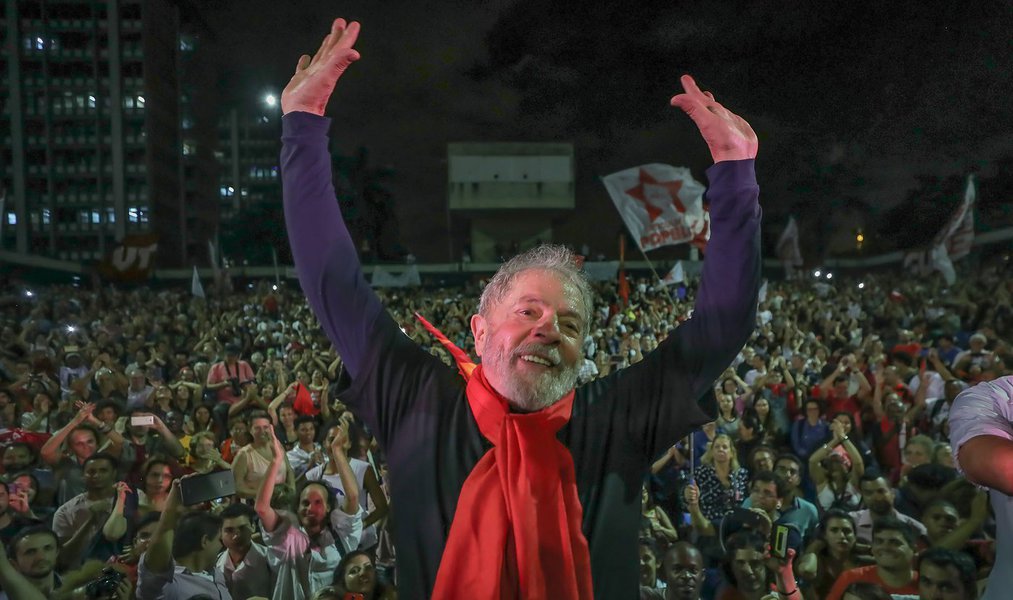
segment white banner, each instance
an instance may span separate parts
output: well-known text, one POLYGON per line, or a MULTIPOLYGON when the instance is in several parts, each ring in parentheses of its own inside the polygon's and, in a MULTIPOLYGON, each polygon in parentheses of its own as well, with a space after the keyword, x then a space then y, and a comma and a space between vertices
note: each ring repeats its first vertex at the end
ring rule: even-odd
POLYGON ((942 274, 948 285, 952 285, 956 280, 956 272, 952 263, 968 254, 974 241, 974 224, 973 211, 976 198, 975 184, 973 175, 969 175, 964 198, 945 225, 934 238, 930 248, 903 253, 903 266, 911 274, 917 276, 926 276, 937 270, 942 274))
POLYGON ((403 270, 399 275, 395 275, 382 267, 378 266, 374 267, 371 283, 372 287, 415 287, 421 285, 420 273, 417 265, 412 265, 403 270))
POLYGON ((673 267, 665 276, 662 280, 666 285, 674 285, 685 281, 685 269, 682 261, 677 261, 673 267))
POLYGON ((709 236, 709 214, 704 210, 702 202, 705 186, 694 179, 687 168, 654 163, 628 169, 605 176, 602 180, 619 213, 630 232, 642 250, 646 251, 663 246, 691 242, 702 248, 709 236))

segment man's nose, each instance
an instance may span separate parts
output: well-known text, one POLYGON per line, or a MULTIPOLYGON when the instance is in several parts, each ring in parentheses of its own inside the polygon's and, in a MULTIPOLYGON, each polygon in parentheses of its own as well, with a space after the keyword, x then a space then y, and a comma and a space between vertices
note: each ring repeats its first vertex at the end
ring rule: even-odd
POLYGON ((535 335, 543 339, 554 341, 558 340, 560 336, 559 324, 557 315, 550 311, 546 311, 542 316, 537 323, 534 331, 535 335))

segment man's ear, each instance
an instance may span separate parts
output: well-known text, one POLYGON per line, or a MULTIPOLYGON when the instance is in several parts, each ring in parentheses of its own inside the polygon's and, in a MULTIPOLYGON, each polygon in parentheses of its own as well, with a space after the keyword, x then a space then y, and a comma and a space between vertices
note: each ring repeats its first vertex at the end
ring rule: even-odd
POLYGON ((474 314, 471 318, 470 325, 475 341, 475 346, 476 354, 480 357, 482 356, 488 330, 486 319, 479 314, 474 314))

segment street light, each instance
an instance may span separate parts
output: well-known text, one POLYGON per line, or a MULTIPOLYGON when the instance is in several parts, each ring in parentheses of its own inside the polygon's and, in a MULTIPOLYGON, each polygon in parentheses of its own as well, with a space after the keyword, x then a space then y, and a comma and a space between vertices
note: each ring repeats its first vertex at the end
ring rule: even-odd
POLYGON ((264 99, 264 102, 270 107, 274 107, 277 103, 277 99, 275 95, 271 94, 267 94, 264 99))

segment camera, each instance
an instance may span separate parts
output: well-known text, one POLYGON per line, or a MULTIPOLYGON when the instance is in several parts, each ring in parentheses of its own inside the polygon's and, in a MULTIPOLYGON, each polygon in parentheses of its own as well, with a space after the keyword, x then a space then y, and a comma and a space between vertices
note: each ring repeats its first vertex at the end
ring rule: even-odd
POLYGON ((228 378, 228 381, 233 395, 238 396, 242 396, 242 391, 238 377, 228 378))
POLYGON ((94 599, 111 598, 116 594, 118 586, 125 578, 124 574, 110 567, 107 567, 103 569, 99 578, 89 583, 85 588, 85 597, 89 599, 94 599))

